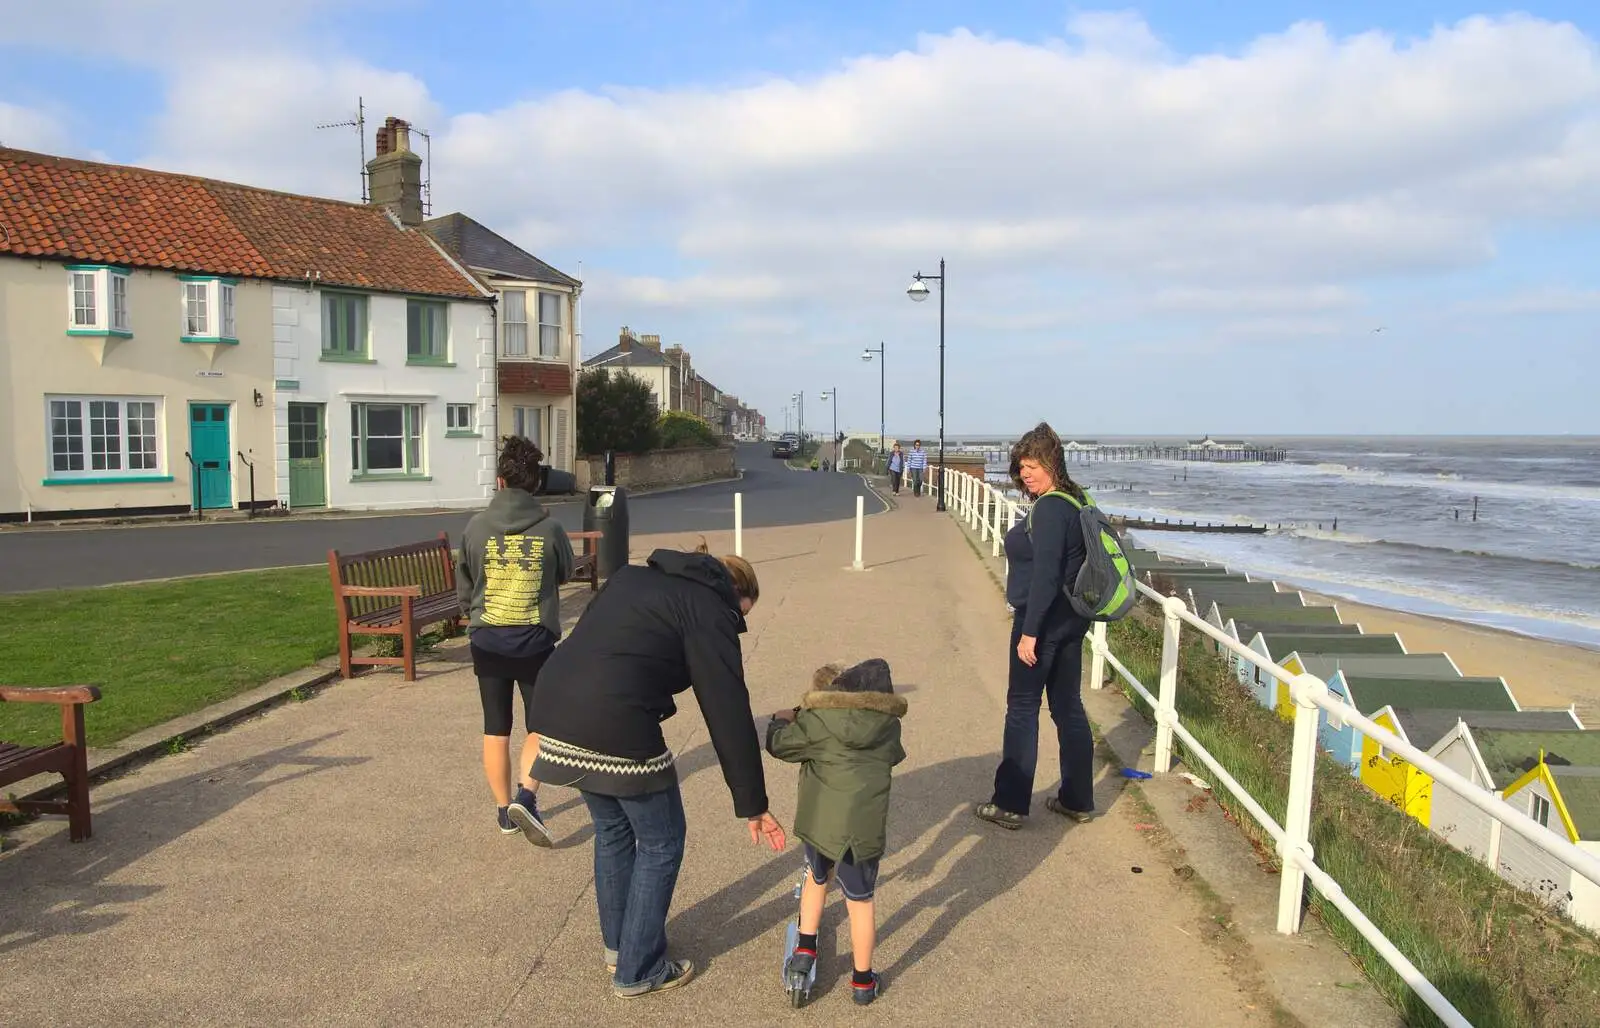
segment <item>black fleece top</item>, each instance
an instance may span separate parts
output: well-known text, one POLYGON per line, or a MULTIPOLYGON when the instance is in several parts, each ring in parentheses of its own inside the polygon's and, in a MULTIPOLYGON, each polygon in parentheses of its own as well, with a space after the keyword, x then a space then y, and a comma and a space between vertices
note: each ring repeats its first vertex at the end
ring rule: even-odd
POLYGON ((1063 585, 1075 580, 1086 558, 1082 534, 1078 527, 1078 511, 1063 497, 1046 495, 1033 502, 1031 518, 1020 522, 1006 534, 1004 545, 1009 567, 1006 586, 1006 598, 1021 620, 1021 634, 1036 638, 1046 635, 1066 634, 1077 628, 1087 628, 1087 623, 1074 612, 1062 593, 1063 585))
POLYGON ((761 753, 744 678, 739 637, 746 627, 733 584, 722 564, 709 555, 660 549, 651 554, 645 566, 627 565, 617 570, 593 599, 573 630, 544 665, 536 684, 530 730, 597 753, 649 762, 667 750, 660 723, 677 713, 673 696, 693 687, 739 817, 754 817, 768 810, 761 753))

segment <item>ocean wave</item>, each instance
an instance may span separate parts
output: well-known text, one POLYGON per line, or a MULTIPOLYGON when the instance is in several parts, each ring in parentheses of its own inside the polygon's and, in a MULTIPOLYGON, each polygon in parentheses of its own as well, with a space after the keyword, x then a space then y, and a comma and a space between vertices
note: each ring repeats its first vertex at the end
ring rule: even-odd
POLYGON ((1268 534, 1322 542, 1360 546, 1379 546, 1423 554, 1438 554, 1478 559, 1497 560, 1589 571, 1600 571, 1600 564, 1511 554, 1489 550, 1467 549, 1388 539, 1367 537, 1354 534, 1327 531, 1299 526, 1272 530, 1268 534))
MULTIPOLYGON (((1473 495, 1506 499, 1520 499, 1538 502, 1570 502, 1600 504, 1600 487, 1577 485, 1559 485, 1466 478, 1458 471, 1449 470, 1428 474, 1416 472, 1389 472, 1336 462, 1312 464, 1284 463, 1258 465, 1249 469, 1253 475, 1286 479, 1337 478, 1390 488, 1445 491, 1458 503, 1462 497, 1473 495)), ((1232 471, 1242 466, 1217 462, 1206 466, 1207 470, 1232 471)))

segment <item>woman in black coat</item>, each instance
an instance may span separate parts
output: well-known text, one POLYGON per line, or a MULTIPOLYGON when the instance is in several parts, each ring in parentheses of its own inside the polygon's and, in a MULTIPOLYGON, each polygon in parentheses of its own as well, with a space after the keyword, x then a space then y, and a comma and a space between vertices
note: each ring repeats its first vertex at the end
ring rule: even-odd
POLYGON ((1093 817, 1093 738, 1081 697, 1082 644, 1090 623, 1072 611, 1062 586, 1075 580, 1087 556, 1077 514, 1087 496, 1067 473, 1061 439, 1043 422, 1023 436, 1011 450, 1011 474, 1018 488, 1033 500, 1029 517, 1009 531, 1003 541, 1009 564, 1006 593, 1014 614, 1002 752, 991 799, 975 808, 977 817, 1009 829, 1019 829, 1029 812, 1038 755, 1038 727, 1041 699, 1047 699, 1056 728, 1062 780, 1059 790, 1045 801, 1046 809, 1078 823, 1093 817))
POLYGON ((660 724, 677 712, 673 697, 693 688, 733 799, 735 815, 747 819, 751 841, 782 851, 786 832, 769 811, 760 750, 745 682, 739 636, 760 592, 754 569, 739 557, 714 558, 702 549, 697 553, 657 549, 644 566, 626 565, 612 575, 566 639, 544 665, 536 685, 530 730, 542 737, 531 777, 549 784, 579 788, 595 826, 595 876, 601 931, 616 994, 627 999, 683 985, 695 971, 689 960, 667 960, 666 919, 684 852, 685 816, 672 752, 667 748, 660 724))

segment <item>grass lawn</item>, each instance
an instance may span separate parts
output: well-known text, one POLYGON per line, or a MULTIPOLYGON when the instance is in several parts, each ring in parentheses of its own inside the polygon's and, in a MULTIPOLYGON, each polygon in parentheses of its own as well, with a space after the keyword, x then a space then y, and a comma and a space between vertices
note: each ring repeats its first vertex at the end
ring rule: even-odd
MULTIPOLYGON (((1325 758, 1316 777, 1312 840, 1317 862, 1438 989, 1478 1028, 1501 1026, 1600 1026, 1600 942, 1443 841, 1363 787, 1346 769, 1325 758)), ((1255 702, 1197 632, 1187 631, 1176 701, 1181 719, 1191 732, 1281 824, 1286 807, 1291 726, 1255 702)), ((1439 1021, 1331 905, 1307 885, 1311 908, 1413 1025, 1436 1025, 1439 1021)), ((1157 682, 1161 641, 1159 618, 1145 607, 1110 629, 1111 650, 1150 688, 1157 682)), ((1269 852, 1272 842, 1219 785, 1213 794, 1269 852)), ((1204 778, 1207 769, 1185 754, 1185 762, 1204 778)), ((1147 706, 1127 689, 1136 706, 1149 713, 1147 706)))
MULTIPOLYGON (((103 699, 85 709, 90 745, 106 745, 140 730, 225 699, 337 652, 335 616, 325 567, 252 572, 169 582, 0 596, 0 682, 22 685, 90 684, 100 687, 103 699)), ((60 738, 59 707, 0 702, 0 739, 36 745, 60 738)))

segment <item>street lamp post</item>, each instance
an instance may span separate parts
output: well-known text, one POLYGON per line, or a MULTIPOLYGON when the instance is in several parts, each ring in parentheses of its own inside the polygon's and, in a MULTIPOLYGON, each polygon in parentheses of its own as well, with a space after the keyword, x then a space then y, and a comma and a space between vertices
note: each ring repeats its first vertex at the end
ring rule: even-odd
POLYGON ((804 456, 805 443, 806 439, 804 428, 804 394, 802 390, 791 397, 797 406, 797 434, 800 446, 800 456, 804 456))
POLYGON ((837 426, 837 386, 821 393, 821 399, 825 402, 832 400, 833 426, 833 471, 839 472, 839 461, 841 454, 841 448, 839 444, 839 434, 837 426))
POLYGON ((936 501, 936 511, 946 511, 944 484, 944 428, 945 398, 944 394, 945 372, 945 261, 942 257, 939 263, 940 271, 938 275, 924 275, 919 271, 915 274, 912 285, 907 290, 908 296, 915 302, 926 301, 929 291, 926 282, 931 279, 939 283, 940 308, 939 325, 939 458, 936 501))
POLYGON ((877 355, 880 371, 880 435, 879 456, 885 452, 885 433, 886 361, 884 344, 880 341, 880 346, 876 348, 864 348, 861 359, 870 362, 877 355))

